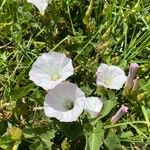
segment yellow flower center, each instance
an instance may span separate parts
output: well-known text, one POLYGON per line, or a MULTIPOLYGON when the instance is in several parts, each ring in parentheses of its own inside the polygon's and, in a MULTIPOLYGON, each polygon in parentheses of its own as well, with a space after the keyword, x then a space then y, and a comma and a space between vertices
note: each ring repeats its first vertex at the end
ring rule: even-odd
POLYGON ((52 78, 53 81, 55 81, 61 78, 59 76, 58 74, 54 74, 52 78))
POLYGON ((104 83, 107 87, 111 82, 111 79, 106 79, 104 82, 104 83))

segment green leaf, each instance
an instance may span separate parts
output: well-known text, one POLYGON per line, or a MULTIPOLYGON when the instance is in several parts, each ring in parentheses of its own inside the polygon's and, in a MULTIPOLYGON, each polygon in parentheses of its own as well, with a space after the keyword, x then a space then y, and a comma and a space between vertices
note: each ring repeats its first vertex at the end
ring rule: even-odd
POLYGON ((109 100, 105 102, 104 103, 101 113, 101 117, 99 118, 102 118, 109 114, 112 109, 117 105, 117 101, 115 100, 109 100))
POLYGON ((40 136, 44 134, 48 131, 51 131, 51 129, 53 133, 53 131, 51 125, 49 123, 49 125, 42 127, 43 126, 39 127, 31 128, 33 127, 28 127, 23 130, 24 134, 24 136, 26 139, 33 138, 42 137, 40 136))
POLYGON ((67 137, 71 139, 74 139, 81 135, 83 131, 82 128, 81 124, 77 122, 73 122, 67 123, 59 122, 58 125, 62 133, 67 137))
POLYGON ((1 136, 0 139, 0 146, 3 145, 7 144, 13 141, 11 139, 9 136, 1 136))
POLYGON ((0 121, 0 135, 4 134, 6 132, 7 128, 7 122, 5 121, 0 121))
POLYGON ((117 98, 115 92, 111 90, 109 90, 108 93, 108 99, 111 100, 117 100, 117 98))
POLYGON ((107 95, 108 91, 107 89, 101 86, 98 86, 96 90, 97 95, 103 97, 105 97, 107 95))
POLYGON ((143 79, 141 79, 139 84, 141 85, 139 86, 142 90, 146 91, 150 91, 150 81, 146 81, 143 79))
POLYGON ((51 148, 53 143, 51 140, 52 139, 55 137, 55 132, 57 131, 54 130, 50 130, 52 131, 48 131, 45 133, 41 134, 41 136, 40 137, 45 144, 48 150, 49 150, 53 149, 51 148))
POLYGON ((93 88, 92 90, 88 84, 86 85, 85 85, 82 87, 80 87, 83 92, 87 95, 89 95, 87 96, 91 95, 94 90, 93 88))
POLYGON ((121 144, 119 139, 115 133, 110 130, 109 130, 108 134, 105 140, 104 141, 105 145, 107 146, 109 150, 122 150, 121 144))
POLYGON ((25 96, 31 91, 33 90, 34 86, 34 84, 30 83, 32 84, 27 84, 29 85, 25 86, 13 89, 11 93, 12 99, 16 100, 25 96))
POLYGON ((42 143, 38 140, 36 140, 30 147, 31 150, 44 150, 44 147, 42 143))
POLYGON ((125 132, 121 133, 120 139, 121 138, 126 138, 133 137, 135 135, 130 131, 125 132))
POLYGON ((86 138, 86 143, 85 150, 99 150, 101 145, 103 144, 104 134, 103 124, 101 122, 97 122, 97 123, 94 128, 91 124, 86 124, 84 129, 84 133, 86 138))
POLYGON ((32 146, 30 147, 34 150, 34 149, 39 150, 37 149, 41 150, 39 149, 44 150, 51 150, 52 148, 53 142, 51 141, 55 136, 56 131, 53 129, 50 128, 52 127, 39 127, 37 128, 26 128, 24 131, 24 136, 26 139, 30 139, 34 140, 32 146), (38 144, 39 143, 41 144, 38 144))

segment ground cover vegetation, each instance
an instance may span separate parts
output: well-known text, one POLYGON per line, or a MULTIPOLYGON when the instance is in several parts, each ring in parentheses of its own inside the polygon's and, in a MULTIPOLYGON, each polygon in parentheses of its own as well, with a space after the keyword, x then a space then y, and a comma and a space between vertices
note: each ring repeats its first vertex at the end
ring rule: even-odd
MULTIPOLYGON (((55 150, 59 149, 66 150, 100 150, 146 150, 150 149, 150 51, 150 0, 107 0, 53 0, 49 1, 47 9, 41 14, 37 7, 25 0, 1 0, 0 3, 0 136, 0 149, 9 150, 55 150), (31 69, 36 60, 47 54, 60 55, 70 62, 70 71, 67 75, 63 71, 62 80, 53 87, 50 85, 37 84, 39 78, 35 81, 36 72, 31 69), (85 105, 78 111, 78 115, 71 118, 60 117, 65 111, 51 114, 49 100, 53 101, 52 95, 55 91, 57 96, 69 90, 68 86, 79 90, 78 94, 83 98, 87 100, 85 105), (111 79, 113 74, 120 77, 118 81, 111 79), (113 70, 111 73, 103 72, 103 68, 113 70), (104 74, 110 82, 101 81, 104 74), (114 84, 110 84, 113 80, 114 84), (95 105, 99 105, 96 109, 95 105)), ((72 103, 67 103, 67 107, 68 111, 72 109, 72 103)), ((52 76, 54 82, 58 80, 59 76, 52 76)), ((76 99, 74 99, 74 107, 82 104, 76 104, 76 99)), ((41 73, 37 71, 37 76, 41 73)))

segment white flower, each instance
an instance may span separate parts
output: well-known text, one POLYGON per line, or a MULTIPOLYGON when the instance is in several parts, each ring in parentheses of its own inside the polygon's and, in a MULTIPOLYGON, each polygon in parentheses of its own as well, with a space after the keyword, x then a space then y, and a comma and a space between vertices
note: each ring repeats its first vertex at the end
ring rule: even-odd
POLYGON ((46 90, 49 90, 53 88, 60 83, 65 80, 70 76, 73 74, 73 70, 72 61, 70 58, 68 58, 63 54, 55 52, 50 52, 52 53, 44 53, 40 56, 37 59, 33 64, 31 69, 29 73, 30 79, 30 80, 34 81, 35 84, 41 87, 46 90))
POLYGON ((42 15, 44 15, 45 11, 46 10, 48 6, 48 1, 50 0, 27 0, 27 2, 31 3, 36 6, 42 15))
POLYGON ((53 89, 49 90, 45 98, 44 105, 44 109, 46 116, 51 117, 57 118, 59 121, 64 122, 71 122, 76 121, 82 112, 83 112, 85 95, 84 94, 75 84, 68 82, 62 82, 53 89))
POLYGON ((84 108, 90 115, 92 119, 93 118, 97 116, 100 112, 102 108, 103 104, 102 100, 97 97, 89 97, 85 99, 85 103, 84 108))
POLYGON ((101 86, 105 86, 103 87, 113 89, 119 90, 121 87, 122 89, 122 87, 125 82, 127 78, 124 71, 120 68, 117 66, 109 65, 105 64, 101 64, 97 70, 96 74, 97 78, 96 83, 97 81, 97 85, 101 86))

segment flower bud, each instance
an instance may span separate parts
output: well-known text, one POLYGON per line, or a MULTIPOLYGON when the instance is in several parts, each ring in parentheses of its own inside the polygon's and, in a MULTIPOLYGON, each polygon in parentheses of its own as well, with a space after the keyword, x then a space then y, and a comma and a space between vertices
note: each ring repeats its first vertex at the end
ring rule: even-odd
POLYGON ((104 6, 102 14, 104 15, 108 15, 110 13, 111 9, 110 4, 106 1, 104 5, 104 6))
POLYGON ((86 25, 88 25, 90 18, 90 17, 92 13, 93 8, 94 0, 90 0, 90 3, 85 14, 85 16, 83 20, 83 23, 86 25))
POLYGON ((64 150, 69 150, 71 146, 67 138, 65 138, 61 144, 61 148, 64 150))
POLYGON ((133 81, 135 77, 137 71, 139 67, 139 65, 135 63, 132 63, 130 66, 127 80, 125 86, 125 88, 130 89, 132 89, 133 85, 133 81))
POLYGON ((114 124, 123 116, 127 113, 129 108, 126 106, 122 105, 121 107, 117 112, 111 119, 111 123, 114 124))
POLYGON ((137 95, 137 99, 138 101, 142 101, 147 97, 148 93, 149 92, 144 92, 142 93, 141 93, 137 95))
POLYGON ((133 81, 133 86, 132 91, 137 91, 139 87, 139 77, 138 77, 134 80, 133 81))

